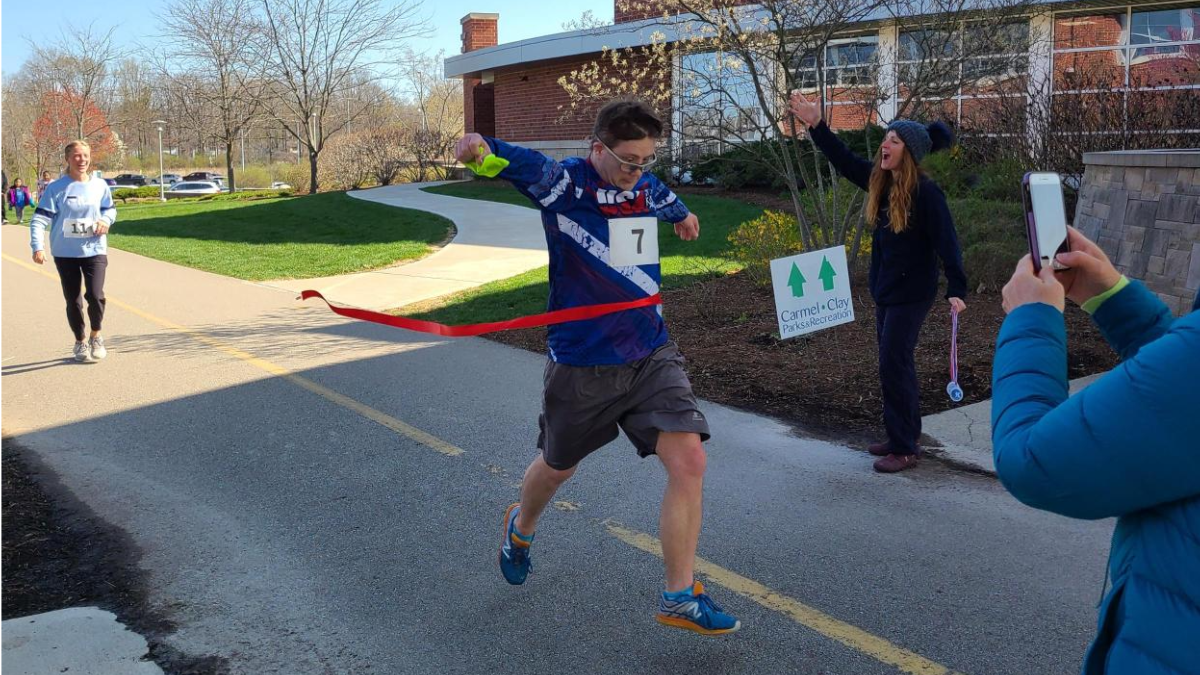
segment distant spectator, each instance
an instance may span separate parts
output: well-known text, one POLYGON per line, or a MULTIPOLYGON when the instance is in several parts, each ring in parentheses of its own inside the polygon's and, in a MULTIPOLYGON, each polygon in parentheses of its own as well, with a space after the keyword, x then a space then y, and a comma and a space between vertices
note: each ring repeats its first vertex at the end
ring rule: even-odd
POLYGON ((1175 320, 1165 305, 1144 286, 1121 275, 1096 245, 1071 229, 1069 252, 1058 259, 1072 269, 1055 274, 1048 265, 1035 275, 1030 257, 1024 257, 1003 293, 1007 317, 1000 330, 994 362, 992 423, 995 466, 1000 480, 1015 497, 1033 507, 1080 519, 1117 518, 1108 567, 1113 583, 1100 609, 1099 631, 1083 663, 1083 675, 1170 674, 1197 673, 1200 666, 1200 386, 1200 295, 1191 313, 1175 320), (1121 357, 1123 362, 1075 396, 1068 398, 1067 341, 1063 316, 1064 296, 1083 306, 1121 357))
POLYGON ((45 194, 46 189, 52 181, 51 172, 49 171, 42 171, 41 177, 38 181, 36 186, 37 190, 37 198, 39 202, 43 194, 45 194))
POLYGON ((12 207, 16 214, 16 222, 20 224, 23 220, 23 213, 26 207, 33 204, 33 200, 28 189, 24 184, 22 178, 16 178, 12 187, 7 190, 5 198, 6 204, 12 207))

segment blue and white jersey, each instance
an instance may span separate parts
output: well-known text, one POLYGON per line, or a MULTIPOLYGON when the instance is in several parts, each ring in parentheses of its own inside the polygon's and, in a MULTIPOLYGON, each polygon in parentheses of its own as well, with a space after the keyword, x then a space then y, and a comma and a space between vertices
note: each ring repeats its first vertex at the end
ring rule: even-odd
MULTIPOLYGON (((604 181, 585 158, 569 158, 560 163, 535 151, 487 137, 492 152, 511 162, 498 176, 510 181, 540 209, 549 252, 549 310, 638 300, 659 293, 662 277, 658 254, 658 220, 677 223, 690 213, 674 193, 651 174, 644 174, 632 190, 622 190, 604 181)), ((660 304, 618 312, 593 319, 558 324, 548 327, 548 346, 551 360, 570 365, 617 365, 641 359, 668 341, 660 304)))
POLYGON ((95 222, 102 221, 111 226, 116 219, 116 212, 109 187, 102 178, 91 177, 83 181, 76 181, 69 176, 63 176, 49 184, 42 195, 30 225, 31 247, 35 252, 43 249, 43 231, 49 228, 51 253, 54 257, 67 258, 82 258, 106 254, 106 235, 95 235, 95 222))

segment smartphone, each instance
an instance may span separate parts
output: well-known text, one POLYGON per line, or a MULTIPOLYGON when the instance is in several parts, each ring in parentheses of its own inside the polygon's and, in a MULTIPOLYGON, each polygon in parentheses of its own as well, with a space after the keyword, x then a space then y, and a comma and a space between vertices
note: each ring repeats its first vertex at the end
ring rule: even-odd
POLYGON ((1027 172, 1022 181, 1022 189, 1030 251, 1035 270, 1039 272, 1048 263, 1054 270, 1062 270, 1067 268, 1057 261, 1057 254, 1069 251, 1069 241, 1061 176, 1054 172, 1027 172))

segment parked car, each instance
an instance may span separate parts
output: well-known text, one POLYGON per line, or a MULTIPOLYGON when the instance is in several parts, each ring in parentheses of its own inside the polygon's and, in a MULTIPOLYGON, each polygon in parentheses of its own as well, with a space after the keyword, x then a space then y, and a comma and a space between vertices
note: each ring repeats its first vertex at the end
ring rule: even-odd
POLYGON ((183 181, 193 182, 194 181, 204 181, 213 182, 218 185, 222 185, 224 181, 224 177, 220 174, 213 172, 200 171, 202 172, 194 172, 187 175, 182 178, 183 181))
MULTIPOLYGON (((164 173, 162 176, 163 183, 168 186, 176 184, 182 180, 182 176, 175 173, 164 173)), ((150 185, 159 185, 159 178, 156 176, 150 179, 150 185)))
POLYGON ((222 189, 215 182, 209 181, 181 181, 171 186, 164 192, 167 198, 172 198, 195 197, 221 193, 222 189))
POLYGON ((109 178, 103 178, 107 185, 109 186, 110 190, 119 187, 115 179, 109 178))
POLYGON ((281 181, 273 181, 270 187, 271 189, 284 190, 288 190, 292 189, 292 186, 286 183, 281 181))
POLYGON ((142 187, 148 184, 145 176, 140 174, 133 174, 127 173, 125 174, 121 174, 115 177, 116 184, 121 186, 142 187))

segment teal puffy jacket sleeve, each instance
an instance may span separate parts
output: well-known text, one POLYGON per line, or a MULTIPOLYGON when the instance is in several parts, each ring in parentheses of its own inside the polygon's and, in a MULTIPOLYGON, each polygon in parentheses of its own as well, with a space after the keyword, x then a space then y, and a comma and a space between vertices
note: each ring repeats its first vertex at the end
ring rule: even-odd
POLYGON ((1068 399, 1065 325, 1060 311, 1045 304, 1020 306, 1007 317, 999 334, 993 369, 993 453, 998 476, 1007 489, 1024 504, 1072 517, 1091 519, 1119 516, 1200 494, 1200 311, 1173 321, 1166 307, 1137 281, 1105 301, 1093 318, 1124 361, 1077 395, 1068 399))

